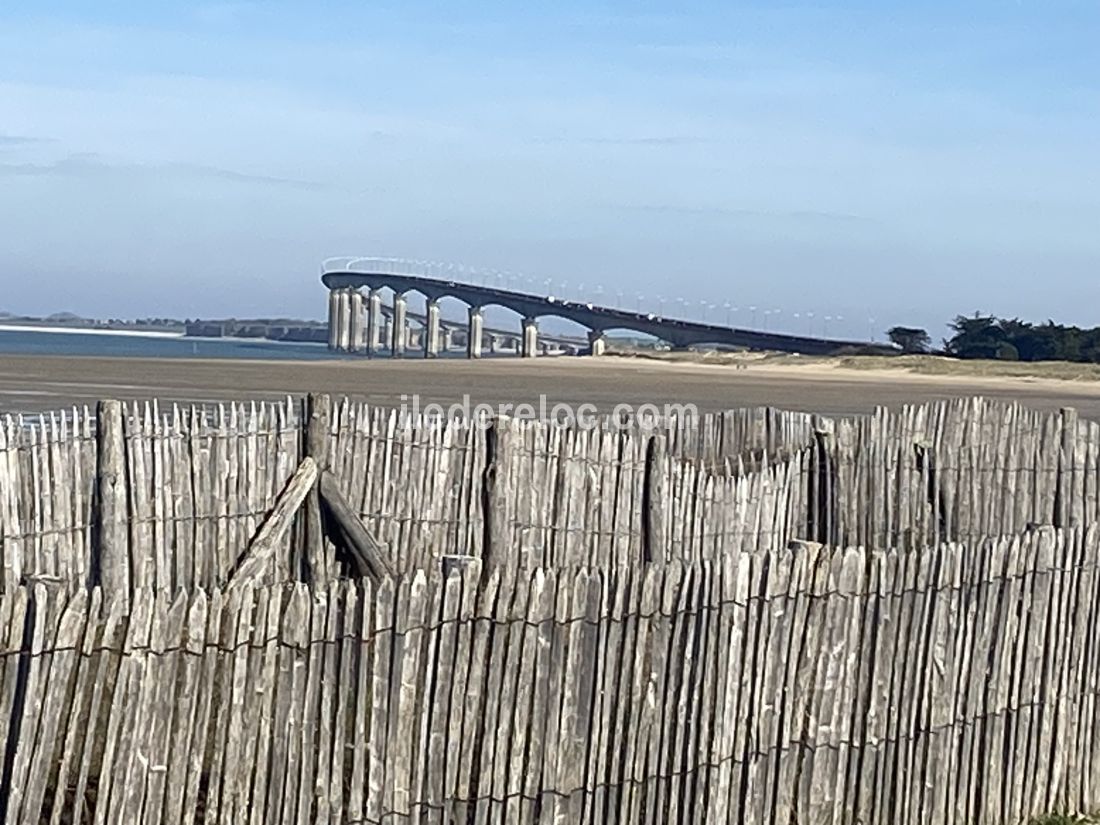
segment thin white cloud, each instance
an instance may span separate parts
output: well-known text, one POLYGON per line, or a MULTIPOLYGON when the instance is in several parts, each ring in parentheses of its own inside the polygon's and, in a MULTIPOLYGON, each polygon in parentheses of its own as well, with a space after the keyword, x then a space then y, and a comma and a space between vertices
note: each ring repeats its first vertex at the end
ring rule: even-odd
POLYGON ((93 152, 70 155, 60 160, 47 163, 0 163, 0 176, 82 178, 110 178, 125 177, 151 178, 162 177, 167 174, 197 179, 213 179, 243 184, 283 187, 309 191, 325 189, 325 185, 318 182, 247 173, 234 170, 188 163, 169 163, 153 164, 131 163, 114 163, 103 160, 93 152))
POLYGON ((52 142, 52 139, 40 137, 20 135, 0 134, 0 149, 9 148, 15 148, 38 145, 52 142))

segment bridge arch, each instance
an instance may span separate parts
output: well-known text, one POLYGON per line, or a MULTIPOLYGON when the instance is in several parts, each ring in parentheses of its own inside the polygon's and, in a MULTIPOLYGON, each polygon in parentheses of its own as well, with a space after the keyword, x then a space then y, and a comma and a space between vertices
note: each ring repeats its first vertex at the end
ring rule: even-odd
POLYGON ((625 337, 623 334, 642 339, 653 343, 654 348, 662 344, 669 347, 674 347, 678 346, 677 342, 668 337, 654 334, 650 329, 639 329, 632 326, 622 324, 603 327, 595 332, 606 339, 625 337))

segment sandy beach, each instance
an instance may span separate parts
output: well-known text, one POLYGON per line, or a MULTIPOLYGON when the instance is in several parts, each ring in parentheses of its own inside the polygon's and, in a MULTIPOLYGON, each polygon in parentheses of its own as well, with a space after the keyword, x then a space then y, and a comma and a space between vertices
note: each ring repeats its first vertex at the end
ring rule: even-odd
POLYGON ((416 394, 422 402, 455 403, 468 396, 472 403, 538 403, 541 395, 551 403, 590 403, 608 411, 617 403, 694 403, 702 411, 765 405, 836 414, 865 413, 880 405, 890 406, 977 394, 1045 409, 1073 406, 1089 417, 1100 419, 1100 382, 1005 377, 915 374, 896 369, 858 370, 822 363, 797 364, 764 362, 739 368, 721 364, 669 362, 630 358, 446 359, 287 361, 17 356, 0 356, 0 411, 27 412, 95 402, 102 398, 135 399, 157 398, 163 402, 205 402, 236 399, 270 399, 319 391, 365 399, 377 404, 396 405, 416 394))

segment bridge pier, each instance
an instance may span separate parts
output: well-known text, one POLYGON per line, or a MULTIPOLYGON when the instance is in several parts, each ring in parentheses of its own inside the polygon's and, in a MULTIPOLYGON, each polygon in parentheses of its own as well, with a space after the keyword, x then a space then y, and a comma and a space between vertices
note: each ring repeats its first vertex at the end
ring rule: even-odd
POLYGON ((403 294, 394 293, 393 312, 391 323, 391 333, 392 337, 391 352, 392 357, 401 357, 405 354, 407 335, 406 322, 407 300, 403 294))
POLYGON ((596 330, 590 330, 588 334, 589 350, 589 354, 593 356, 601 356, 605 354, 607 345, 606 336, 602 331, 596 330))
POLYGON ((454 345, 454 333, 455 331, 453 327, 445 327, 442 331, 442 339, 441 350, 446 353, 452 349, 454 345))
MULTIPOLYGON (((470 306, 468 312, 467 353, 468 358, 480 358, 482 354, 483 324, 483 313, 480 307, 470 306)), ((491 349, 495 342, 495 337, 491 341, 491 349)))
POLYGON ((339 311, 338 290, 330 289, 328 297, 328 350, 333 351, 337 350, 338 340, 337 322, 339 311))
POLYGON ((367 355, 374 356, 378 352, 382 338, 382 327, 381 294, 379 289, 370 289, 366 302, 366 332, 367 338, 366 343, 367 355))
POLYGON ((428 300, 426 307, 426 326, 424 330, 423 348, 425 357, 430 358, 437 357, 439 353, 440 333, 440 307, 437 300, 428 300))
POLYGON ((538 353, 538 334, 537 319, 528 317, 523 319, 521 349, 521 356, 527 358, 535 357, 538 353))
POLYGON ((343 289, 339 291, 338 302, 338 333, 337 350, 344 352, 349 351, 351 346, 351 290, 343 289))
POLYGON ((362 293, 357 289, 352 289, 349 294, 350 313, 349 334, 349 349, 353 352, 362 352, 365 348, 366 329, 365 325, 364 302, 362 293))

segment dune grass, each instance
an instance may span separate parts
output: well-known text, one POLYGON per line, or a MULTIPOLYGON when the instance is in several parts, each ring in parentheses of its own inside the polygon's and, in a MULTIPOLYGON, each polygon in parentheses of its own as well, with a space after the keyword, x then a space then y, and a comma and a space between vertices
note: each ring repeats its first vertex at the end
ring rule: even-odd
POLYGON ((609 355, 638 358, 670 362, 727 365, 733 368, 748 369, 759 366, 823 366, 862 371, 897 370, 920 375, 1055 380, 1081 382, 1100 382, 1100 365, 1057 361, 1043 362, 1019 362, 988 360, 967 360, 930 355, 889 356, 871 355, 806 356, 781 353, 705 351, 667 351, 617 347, 608 350, 609 355))

